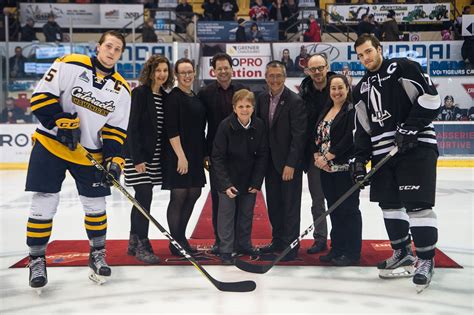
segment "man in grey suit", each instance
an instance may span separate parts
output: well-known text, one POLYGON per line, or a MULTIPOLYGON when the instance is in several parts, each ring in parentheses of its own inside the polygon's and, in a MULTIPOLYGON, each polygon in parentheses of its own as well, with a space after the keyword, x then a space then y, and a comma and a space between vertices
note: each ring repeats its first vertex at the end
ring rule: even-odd
MULTIPOLYGON (((261 94, 257 100, 257 114, 265 123, 268 134, 269 148, 269 159, 265 179, 266 197, 269 216, 272 227, 272 242, 259 250, 262 254, 283 251, 294 240, 299 236, 302 184, 303 153, 306 142, 307 115, 302 98, 292 91, 285 87, 286 73, 285 65, 279 61, 272 61, 267 64, 265 77, 268 87, 268 91, 261 94)), ((295 260, 299 246, 288 253, 284 260, 295 260)))

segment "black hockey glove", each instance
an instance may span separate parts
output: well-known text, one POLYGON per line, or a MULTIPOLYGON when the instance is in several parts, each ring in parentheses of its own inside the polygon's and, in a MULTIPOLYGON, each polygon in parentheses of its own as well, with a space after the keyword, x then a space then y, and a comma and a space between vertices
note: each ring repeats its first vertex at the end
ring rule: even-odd
POLYGON ((370 185, 370 181, 364 181, 365 176, 367 175, 366 164, 366 163, 354 160, 350 162, 349 167, 350 174, 352 179, 355 184, 359 184, 360 188, 363 189, 365 187, 370 185))
POLYGON ((115 157, 110 159, 109 160, 108 158, 104 164, 104 168, 107 170, 108 174, 104 172, 103 171, 101 182, 102 186, 106 187, 110 187, 113 186, 113 179, 114 179, 119 182, 120 180, 121 173, 124 165, 124 160, 120 157, 115 157))
POLYGON ((395 143, 398 148, 398 152, 402 154, 418 146, 418 139, 417 135, 418 133, 418 129, 412 126, 408 126, 404 124, 400 124, 402 125, 397 126, 397 130, 395 136, 395 143))
POLYGON ((77 112, 73 114, 64 112, 54 115, 55 124, 58 128, 57 135, 57 140, 67 147, 73 152, 77 147, 78 142, 80 141, 81 131, 79 128, 80 124, 80 120, 77 116, 77 112))

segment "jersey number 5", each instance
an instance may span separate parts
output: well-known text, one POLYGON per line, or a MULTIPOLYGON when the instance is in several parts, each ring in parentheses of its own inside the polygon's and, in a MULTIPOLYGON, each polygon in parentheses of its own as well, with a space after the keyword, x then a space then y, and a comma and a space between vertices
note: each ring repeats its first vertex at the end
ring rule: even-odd
POLYGON ((55 69, 50 69, 50 70, 47 74, 45 78, 45 79, 47 82, 51 82, 54 77, 55 73, 56 75, 57 70, 55 69))

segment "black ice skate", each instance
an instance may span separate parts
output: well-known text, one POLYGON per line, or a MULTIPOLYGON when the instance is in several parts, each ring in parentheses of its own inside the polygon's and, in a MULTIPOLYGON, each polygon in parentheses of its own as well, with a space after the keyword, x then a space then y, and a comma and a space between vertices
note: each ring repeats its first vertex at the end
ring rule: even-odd
POLYGON ((111 270, 105 260, 106 250, 104 249, 99 250, 91 248, 91 251, 89 257, 89 264, 90 270, 89 279, 95 282, 100 285, 106 282, 106 277, 109 277, 111 274, 111 270))
POLYGON ((38 294, 41 294, 42 288, 46 285, 48 281, 47 276, 46 265, 46 261, 45 256, 40 256, 33 259, 30 255, 29 262, 29 285, 36 290, 38 294))
POLYGON ((414 274, 413 282, 416 286, 417 293, 421 293, 424 289, 428 287, 431 281, 432 277, 434 273, 434 259, 430 259, 426 260, 422 259, 418 259, 418 261, 416 267, 415 276, 414 274))
POLYGON ((413 252, 410 245, 405 248, 394 250, 392 256, 384 261, 378 264, 377 267, 379 270, 379 277, 383 279, 388 279, 408 277, 412 277, 414 273, 414 266, 416 259, 413 254, 413 252))

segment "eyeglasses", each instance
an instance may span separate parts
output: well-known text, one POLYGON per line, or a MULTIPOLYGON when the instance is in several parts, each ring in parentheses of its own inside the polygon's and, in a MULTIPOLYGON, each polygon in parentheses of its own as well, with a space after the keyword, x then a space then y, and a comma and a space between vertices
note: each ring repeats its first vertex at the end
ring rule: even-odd
POLYGON ((190 77, 194 75, 195 73, 194 71, 190 71, 188 72, 178 72, 178 76, 179 75, 183 77, 190 77))
POLYGON ((308 68, 307 69, 308 71, 312 73, 321 72, 328 66, 326 65, 321 66, 308 68))

